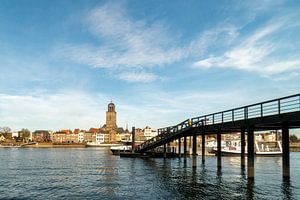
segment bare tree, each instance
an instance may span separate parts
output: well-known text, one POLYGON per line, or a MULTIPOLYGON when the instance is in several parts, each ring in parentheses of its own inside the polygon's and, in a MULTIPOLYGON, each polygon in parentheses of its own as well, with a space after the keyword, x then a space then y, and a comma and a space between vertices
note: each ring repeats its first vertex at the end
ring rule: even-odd
POLYGON ((19 130, 19 135, 24 138, 29 138, 30 136, 30 131, 28 129, 24 128, 23 129, 22 128, 20 132, 19 130))
POLYGON ((0 132, 6 139, 7 137, 12 131, 10 127, 4 126, 6 127, 0 127, 0 132))
POLYGON ((12 128, 8 127, 4 126, 6 127, 1 127, 0 130, 1 133, 11 133, 11 129, 12 128))

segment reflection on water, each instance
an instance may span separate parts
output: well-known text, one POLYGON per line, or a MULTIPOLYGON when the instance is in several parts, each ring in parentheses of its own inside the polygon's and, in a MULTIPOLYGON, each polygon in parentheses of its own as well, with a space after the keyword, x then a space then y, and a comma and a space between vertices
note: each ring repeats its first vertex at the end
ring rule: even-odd
POLYGON ((265 158, 255 158, 255 180, 247 180, 246 168, 241 166, 239 157, 222 157, 222 167, 217 167, 217 157, 206 157, 204 165, 200 156, 197 160, 197 168, 192 168, 193 158, 188 156, 186 163, 183 158, 160 159, 121 158, 111 155, 108 148, 88 148, 84 149, 0 149, 0 198, 49 199, 153 199, 278 199, 300 199, 300 182, 299 175, 300 153, 291 153, 291 179, 282 179, 281 157, 265 158))

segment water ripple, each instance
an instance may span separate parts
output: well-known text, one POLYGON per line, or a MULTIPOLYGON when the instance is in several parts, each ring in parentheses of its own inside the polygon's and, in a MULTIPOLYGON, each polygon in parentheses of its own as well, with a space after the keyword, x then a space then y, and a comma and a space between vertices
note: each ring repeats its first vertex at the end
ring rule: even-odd
POLYGON ((0 149, 0 199, 300 199, 300 185, 299 174, 300 154, 291 153, 291 180, 282 180, 281 173, 281 158, 257 158, 255 162, 255 182, 248 182, 245 169, 240 168, 240 158, 222 158, 222 170, 217 170, 215 157, 207 157, 205 165, 202 165, 199 156, 197 169, 193 169, 191 165, 192 161, 189 157, 186 163, 179 159, 151 159, 145 160, 141 159, 121 158, 111 155, 108 148, 87 148, 85 149, 0 149))

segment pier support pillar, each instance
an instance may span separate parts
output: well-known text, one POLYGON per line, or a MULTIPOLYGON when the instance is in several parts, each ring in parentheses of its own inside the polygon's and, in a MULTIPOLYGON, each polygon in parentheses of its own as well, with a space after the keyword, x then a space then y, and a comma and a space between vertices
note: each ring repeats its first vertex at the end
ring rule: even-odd
POLYGON ((187 138, 188 137, 184 136, 184 159, 185 163, 187 159, 187 138))
POLYGON ((132 153, 134 153, 135 149, 135 127, 132 127, 132 153))
POLYGON ((179 138, 178 141, 178 157, 181 158, 181 138, 179 138))
POLYGON ((222 163, 220 162, 222 162, 221 153, 221 131, 219 128, 217 131, 217 167, 220 168, 221 168, 222 163))
POLYGON ((192 136, 191 136, 187 139, 189 139, 189 143, 187 144, 189 144, 188 149, 188 154, 191 155, 192 143, 192 136))
POLYGON ((197 136, 195 131, 193 134, 193 146, 192 153, 193 151, 193 156, 196 156, 197 154, 197 136))
POLYGON ((166 158, 167 157, 166 148, 166 144, 164 144, 163 149, 164 147, 163 152, 163 157, 166 158))
POLYGON ((197 159, 196 161, 197 157, 197 136, 196 131, 194 131, 193 136, 193 147, 192 152, 193 150, 193 156, 192 154, 193 158, 193 162, 192 164, 193 168, 196 168, 197 159))
POLYGON ((254 179, 254 126, 253 128, 252 126, 248 128, 247 141, 248 141, 247 150, 248 151, 247 153, 248 157, 247 155, 248 160, 247 165, 247 169, 248 179, 254 179))
POLYGON ((205 132, 203 128, 202 133, 202 163, 205 163, 205 132))
POLYGON ((282 129, 282 161, 283 173, 283 177, 287 178, 290 177, 290 164, 289 141, 289 128, 287 124, 283 124, 282 129))
POLYGON ((243 126, 241 129, 241 166, 244 167, 245 167, 245 129, 243 126))

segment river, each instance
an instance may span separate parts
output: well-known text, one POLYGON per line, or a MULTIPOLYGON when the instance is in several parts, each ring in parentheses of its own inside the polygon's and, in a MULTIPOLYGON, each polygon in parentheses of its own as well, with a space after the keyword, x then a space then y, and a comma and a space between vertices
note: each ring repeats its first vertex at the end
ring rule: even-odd
POLYGON ((213 156, 207 156, 204 166, 199 156, 197 160, 197 169, 192 169, 192 161, 189 157, 186 163, 178 158, 167 159, 157 158, 153 159, 123 158, 111 155, 109 148, 4 148, 0 148, 0 199, 300 199, 300 153, 291 153, 291 180, 282 180, 281 157, 260 157, 255 159, 255 177, 254 182, 247 181, 246 170, 241 168, 239 157, 222 157, 222 168, 218 170, 216 165, 217 159, 213 156))

